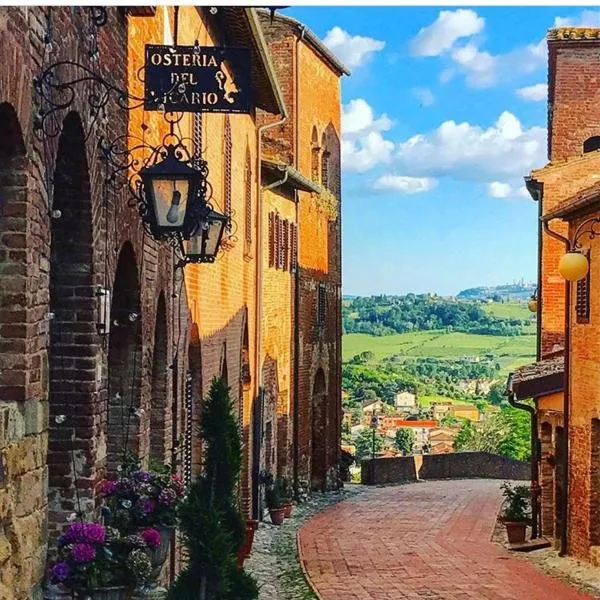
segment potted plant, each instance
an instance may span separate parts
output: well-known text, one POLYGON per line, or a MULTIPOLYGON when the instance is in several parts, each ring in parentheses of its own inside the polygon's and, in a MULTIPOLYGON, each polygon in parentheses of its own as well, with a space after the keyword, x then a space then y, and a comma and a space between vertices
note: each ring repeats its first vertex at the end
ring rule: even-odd
POLYGON ((73 524, 57 539, 57 552, 60 560, 54 564, 51 570, 51 578, 52 582, 69 591, 78 598, 90 598, 94 600, 125 600, 128 594, 133 588, 146 582, 151 574, 151 563, 147 552, 149 547, 143 538, 135 536, 123 537, 118 530, 104 526, 99 523, 87 523, 79 522, 73 524))
POLYGON ((526 536, 526 529, 531 520, 529 511, 530 491, 527 486, 515 486, 505 483, 502 487, 504 499, 504 507, 501 516, 501 520, 506 527, 508 539, 510 544, 524 543, 526 536))
POLYGON ((266 486, 265 497, 266 502, 272 523, 276 525, 281 525, 284 519, 285 509, 281 496, 278 481, 276 480, 266 486))
POLYGON ((293 497, 293 493, 291 485, 289 479, 285 477, 279 477, 278 482, 279 490, 282 503, 282 506, 285 510, 284 515, 285 519, 291 517, 293 506, 292 501, 293 497))
POLYGON ((249 519, 247 521, 246 519, 244 540, 237 554, 237 561, 238 567, 242 567, 245 559, 250 555, 252 548, 255 531, 258 529, 259 522, 257 520, 249 519))

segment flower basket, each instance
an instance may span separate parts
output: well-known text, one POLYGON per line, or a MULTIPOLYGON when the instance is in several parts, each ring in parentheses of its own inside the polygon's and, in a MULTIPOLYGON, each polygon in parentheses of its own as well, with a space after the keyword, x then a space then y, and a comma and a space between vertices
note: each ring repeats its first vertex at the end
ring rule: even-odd
POLYGON ((94 589, 90 591, 88 595, 91 600, 126 600, 128 591, 126 587, 122 586, 113 586, 109 587, 103 587, 94 589))
POLYGON ((238 552, 237 557, 237 564, 238 568, 242 568, 245 559, 250 555, 252 548, 253 544, 254 534, 258 526, 258 520, 246 520, 245 534, 244 541, 238 552))
POLYGON ((160 534, 160 545, 149 552, 151 562, 153 567, 157 568, 162 566, 165 563, 171 544, 173 533, 175 529, 171 527, 159 527, 157 529, 160 534))
POLYGON ((269 508, 269 513, 271 520, 274 525, 280 525, 284 522, 285 508, 281 507, 282 508, 269 508))
POLYGON ((290 518, 292 515, 293 508, 293 504, 290 502, 283 504, 284 512, 284 518, 290 518))

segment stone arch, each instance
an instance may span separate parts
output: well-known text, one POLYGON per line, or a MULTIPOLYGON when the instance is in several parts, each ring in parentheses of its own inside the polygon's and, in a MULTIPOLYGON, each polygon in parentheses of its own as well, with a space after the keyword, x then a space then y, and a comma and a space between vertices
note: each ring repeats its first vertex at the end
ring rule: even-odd
POLYGON ((191 396, 191 410, 187 407, 190 419, 186 428, 186 450, 189 446, 191 461, 191 476, 194 478, 200 474, 202 461, 202 441, 200 437, 199 426, 199 422, 201 417, 202 401, 202 387, 203 383, 202 374, 202 358, 200 337, 198 326, 194 323, 191 329, 190 340, 188 348, 188 376, 186 382, 189 387, 188 391, 191 396))
POLYGON ((114 472, 122 459, 125 448, 139 453, 139 416, 135 414, 140 407, 141 385, 141 310, 138 268, 132 244, 127 241, 121 248, 118 258, 114 281, 111 308, 108 360, 109 376, 109 396, 107 426, 107 464, 109 472, 114 472))
POLYGON ((163 464, 167 458, 166 412, 168 403, 168 370, 167 315, 165 293, 161 291, 157 302, 152 365, 152 384, 150 409, 149 456, 150 460, 163 464))
MULTIPOLYGON (((79 115, 71 111, 65 118, 58 143, 53 180, 49 282, 49 305, 50 311, 48 356, 49 372, 49 446, 48 463, 50 512, 54 516, 52 525, 57 526, 64 522, 68 514, 78 509, 75 491, 78 479, 92 477, 92 441, 95 436, 94 417, 97 412, 97 363, 102 360, 95 318, 96 299, 93 282, 93 251, 92 204, 84 131, 79 115)), ((79 498, 92 498, 92 489, 77 491, 79 498)))
POLYGON ((26 168, 27 159, 22 132, 15 109, 10 103, 0 103, 0 332, 0 394, 5 401, 19 401, 25 399, 26 366, 21 359, 26 336, 25 325, 15 325, 22 322, 27 300, 27 236, 28 176, 26 168))
POLYGON ((600 136, 592 136, 584 141, 583 146, 583 153, 586 153, 598 150, 600 149, 600 136))
POLYGON ((312 409, 311 464, 311 489, 316 490, 323 490, 326 483, 327 457, 327 436, 328 426, 327 403, 327 390, 325 374, 322 368, 319 368, 315 375, 312 390, 312 409))
POLYGON ((324 174, 320 183, 325 187, 335 196, 339 199, 341 191, 340 139, 334 125, 330 122, 324 130, 322 138, 322 143, 323 153, 327 155, 326 164, 326 168, 321 170, 324 174))
POLYGON ((277 404, 279 396, 279 378, 277 361, 272 356, 267 356, 264 361, 262 370, 263 388, 263 414, 264 430, 263 437, 264 441, 262 462, 266 471, 276 475, 277 463, 277 404))
POLYGON ((311 134, 311 178, 314 183, 319 183, 320 179, 320 153, 321 149, 319 145, 319 139, 318 132, 316 126, 313 126, 311 134))

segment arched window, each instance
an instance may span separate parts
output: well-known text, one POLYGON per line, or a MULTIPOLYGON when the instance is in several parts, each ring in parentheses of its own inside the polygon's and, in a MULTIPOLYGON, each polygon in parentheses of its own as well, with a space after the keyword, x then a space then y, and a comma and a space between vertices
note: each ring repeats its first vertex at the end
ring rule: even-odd
POLYGON ((321 173, 320 180, 321 184, 324 188, 328 189, 330 188, 329 181, 329 160, 330 154, 326 138, 324 131, 321 144, 321 173))
POLYGON ((586 153, 594 151, 600 149, 600 136, 593 136, 584 141, 583 148, 583 152, 586 153))
POLYGON ((245 177, 245 237, 246 251, 249 252, 252 241, 252 167, 251 156, 249 146, 246 150, 245 177))
MULTIPOLYGON (((225 116, 224 133, 224 207, 225 215, 229 218, 231 218, 232 208, 232 138, 230 120, 228 115, 225 116)), ((231 229, 231 224, 226 228, 231 229)))
POLYGON ((313 182, 318 183, 320 179, 320 167, 319 162, 320 154, 320 150, 318 138, 318 133, 316 127, 313 126, 311 137, 311 178, 313 182))

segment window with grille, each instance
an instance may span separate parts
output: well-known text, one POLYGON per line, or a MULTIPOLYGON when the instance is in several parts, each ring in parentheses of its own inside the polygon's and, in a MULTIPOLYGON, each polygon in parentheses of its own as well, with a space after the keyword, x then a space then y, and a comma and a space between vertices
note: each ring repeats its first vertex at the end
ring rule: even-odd
POLYGON ((313 127, 311 137, 311 178, 313 182, 318 183, 320 174, 319 169, 319 162, 320 150, 318 140, 318 135, 316 127, 313 127))
MULTIPOLYGON (((576 285, 576 301, 575 310, 578 323, 589 323, 590 309, 590 271, 588 270, 587 276, 578 281, 576 285)), ((589 262, 590 256, 588 251, 586 254, 589 262)))
POLYGON ((324 283, 319 283, 318 292, 317 312, 317 316, 318 324, 319 328, 323 328, 325 324, 326 302, 326 289, 324 283))
POLYGON ((329 153, 325 148, 322 153, 321 164, 321 184, 324 188, 329 189, 329 153))
POLYGON ((246 155, 245 178, 245 236, 246 250, 249 251, 252 240, 252 167, 249 149, 247 149, 246 155))
MULTIPOLYGON (((225 163, 224 172, 224 207, 225 215, 231 220, 232 206, 232 137, 229 116, 225 116, 224 146, 224 159, 225 163)), ((229 222, 227 226, 227 231, 231 230, 231 223, 229 222)))

